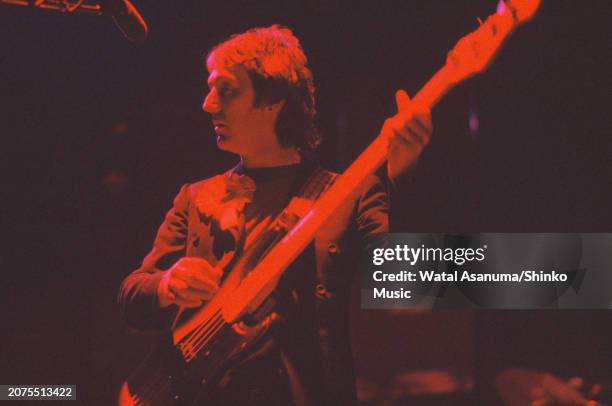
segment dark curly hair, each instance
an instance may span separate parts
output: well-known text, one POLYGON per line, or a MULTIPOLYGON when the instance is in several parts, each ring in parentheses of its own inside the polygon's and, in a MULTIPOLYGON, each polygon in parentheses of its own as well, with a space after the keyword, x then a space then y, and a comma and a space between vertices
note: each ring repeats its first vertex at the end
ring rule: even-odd
POLYGON ((236 34, 213 48, 207 55, 207 65, 210 70, 213 61, 228 67, 239 64, 245 67, 251 79, 255 93, 255 106, 263 106, 278 103, 284 99, 285 103, 280 111, 276 123, 276 131, 280 144, 286 147, 293 146, 306 153, 312 152, 320 145, 321 138, 314 122, 316 114, 313 77, 307 63, 307 59, 298 39, 289 28, 277 25, 266 27, 257 27, 240 34, 236 34))

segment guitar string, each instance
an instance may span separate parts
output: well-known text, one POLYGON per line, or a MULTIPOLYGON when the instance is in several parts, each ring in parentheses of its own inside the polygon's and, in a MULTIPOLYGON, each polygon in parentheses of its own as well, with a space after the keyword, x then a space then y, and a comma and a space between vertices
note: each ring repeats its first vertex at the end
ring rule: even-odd
MULTIPOLYGON (((199 346, 200 341, 194 341, 187 350, 188 352, 184 354, 186 362, 191 362, 197 355, 202 346, 199 346)), ((207 330, 206 338, 207 337, 215 332, 216 332, 220 320, 218 317, 211 326, 207 330)))
POLYGON ((200 352, 211 340, 215 338, 216 334, 225 326, 228 325, 221 319, 220 319, 218 324, 215 326, 213 330, 211 330, 207 337, 204 337, 203 340, 196 344, 195 348, 194 346, 194 351, 196 354, 200 352))
POLYGON ((190 332, 188 338, 183 341, 183 343, 188 344, 186 345, 191 344, 197 340, 197 336, 200 332, 203 329, 207 328, 214 319, 220 313, 221 309, 220 306, 209 318, 200 324, 190 332))
POLYGON ((214 326, 209 330, 208 334, 202 336, 200 340, 194 344, 193 348, 193 352, 196 354, 201 351, 201 350, 215 335, 226 323, 220 315, 214 326))
POLYGON ((217 315, 214 319, 207 328, 207 329, 203 331, 196 336, 194 338, 191 343, 191 347, 194 348, 201 344, 202 340, 204 340, 209 337, 212 332, 217 329, 219 323, 223 321, 223 319, 221 315, 217 315))

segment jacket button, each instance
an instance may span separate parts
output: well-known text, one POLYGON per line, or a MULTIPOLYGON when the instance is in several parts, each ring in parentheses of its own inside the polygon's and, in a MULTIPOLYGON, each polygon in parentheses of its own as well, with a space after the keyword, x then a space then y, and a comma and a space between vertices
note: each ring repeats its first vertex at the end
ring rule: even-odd
POLYGON ((328 251, 330 254, 334 254, 338 253, 338 246, 336 244, 332 243, 331 242, 328 246, 328 251))
POLYGON ((315 288, 317 296, 322 299, 329 299, 333 296, 331 292, 329 292, 323 284, 317 284, 315 288))

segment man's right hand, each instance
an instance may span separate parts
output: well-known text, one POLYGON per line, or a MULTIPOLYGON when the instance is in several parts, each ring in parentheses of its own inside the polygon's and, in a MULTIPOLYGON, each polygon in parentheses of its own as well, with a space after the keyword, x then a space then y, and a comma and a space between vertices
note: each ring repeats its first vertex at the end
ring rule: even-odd
POLYGON ((202 305, 204 301, 210 300, 218 290, 222 274, 222 270, 214 267, 204 259, 197 257, 184 257, 179 260, 169 269, 165 271, 157 290, 160 307, 166 307, 172 304, 187 307, 198 307, 202 305))

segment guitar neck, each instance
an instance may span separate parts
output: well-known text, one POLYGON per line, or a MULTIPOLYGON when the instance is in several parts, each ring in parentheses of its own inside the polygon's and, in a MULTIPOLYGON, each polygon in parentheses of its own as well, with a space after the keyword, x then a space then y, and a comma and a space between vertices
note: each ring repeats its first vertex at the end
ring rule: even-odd
POLYGON ((430 79, 419 91, 412 99, 413 103, 432 109, 456 84, 453 80, 448 68, 446 64, 434 74, 430 79))
MULTIPOLYGON (((379 134, 376 138, 335 182, 304 217, 260 262, 245 278, 232 296, 232 300, 223 304, 223 317, 228 323, 237 320, 245 314, 255 311, 264 300, 271 294, 283 272, 311 242, 322 225, 329 220, 336 210, 354 194, 360 184, 370 175, 377 171, 386 162, 387 141, 383 135, 379 134)), ((413 102, 419 103, 431 109, 442 97, 455 86, 445 66, 439 70, 413 98, 413 102)))

